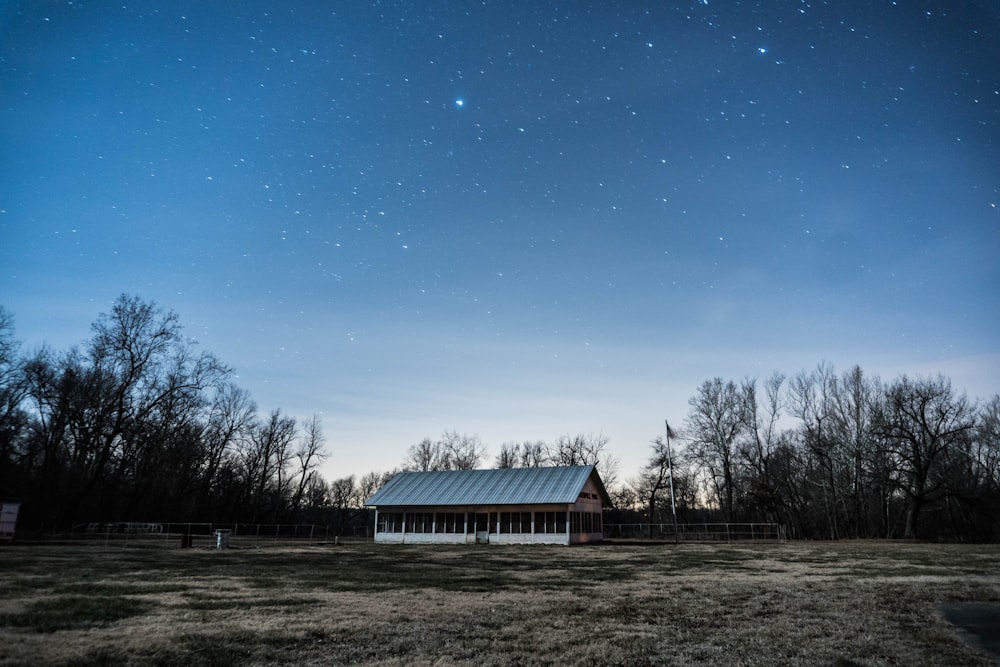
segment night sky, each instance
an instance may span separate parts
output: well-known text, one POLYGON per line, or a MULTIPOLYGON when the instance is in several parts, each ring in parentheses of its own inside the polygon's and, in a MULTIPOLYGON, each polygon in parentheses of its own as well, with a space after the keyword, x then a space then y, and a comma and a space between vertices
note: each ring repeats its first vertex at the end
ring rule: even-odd
POLYGON ((794 374, 826 360, 840 373, 855 364, 878 376, 944 374, 974 399, 1000 391, 1000 5, 996 2, 253 2, 31 2, 0 2, 0 298, 28 352, 44 344, 62 352, 89 338, 90 324, 124 292, 178 312, 186 334, 233 367, 262 410, 323 417, 330 457, 326 477, 394 468, 412 444, 447 430, 479 434, 494 456, 503 442, 603 432, 626 477, 636 474, 666 418, 682 425, 688 400, 705 379, 794 374))

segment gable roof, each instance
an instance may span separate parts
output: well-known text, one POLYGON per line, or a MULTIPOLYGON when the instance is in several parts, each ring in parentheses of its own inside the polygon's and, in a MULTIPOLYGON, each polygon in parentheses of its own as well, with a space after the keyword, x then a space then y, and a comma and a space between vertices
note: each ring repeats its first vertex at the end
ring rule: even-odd
POLYGON ((576 502, 587 481, 593 480, 605 506, 611 506, 611 501, 594 466, 515 468, 465 471, 459 470, 398 473, 365 502, 365 506, 458 506, 481 505, 570 504, 576 502))

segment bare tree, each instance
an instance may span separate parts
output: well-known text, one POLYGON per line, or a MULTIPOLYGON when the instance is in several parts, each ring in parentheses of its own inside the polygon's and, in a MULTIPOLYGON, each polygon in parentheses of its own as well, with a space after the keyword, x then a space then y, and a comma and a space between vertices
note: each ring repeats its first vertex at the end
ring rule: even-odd
POLYGON ((201 506, 208 506, 213 492, 218 492, 236 495, 240 492, 226 484, 222 474, 228 458, 235 457, 242 444, 247 442, 256 424, 257 407, 247 391, 231 383, 225 383, 215 394, 202 436, 202 442, 204 446, 204 467, 201 492, 201 506))
POLYGON ((404 470, 422 472, 448 469, 448 461, 440 441, 436 442, 429 438, 425 438, 418 443, 410 447, 404 460, 402 466, 404 470))
POLYGON ((549 451, 549 447, 544 441, 539 440, 535 441, 526 441, 520 444, 520 459, 519 463, 520 467, 541 467, 550 464, 551 458, 549 451))
POLYGON ((501 447, 501 451, 496 458, 495 467, 500 468, 529 467, 541 467, 552 464, 552 459, 549 452, 549 447, 543 440, 532 441, 504 443, 501 447))
MULTIPOLYGON (((222 383, 232 372, 209 353, 195 354, 190 343, 182 338, 177 315, 123 294, 114 304, 111 312, 100 316, 93 326, 94 334, 89 346, 89 364, 73 374, 77 397, 89 407, 76 413, 71 428, 76 456, 71 466, 81 483, 77 488, 76 500, 66 507, 72 512, 91 496, 95 490, 140 469, 151 441, 142 435, 164 414, 196 407, 202 390, 222 383)), ((104 503, 115 503, 117 493, 103 495, 104 503)))
POLYGON ((335 512, 335 520, 338 534, 344 534, 347 525, 353 511, 359 510, 365 499, 360 498, 354 475, 330 481, 329 488, 329 496, 330 504, 335 512))
POLYGON ((27 396, 29 387, 25 373, 24 363, 20 358, 20 343, 15 338, 13 317, 0 305, 0 488, 15 489, 15 478, 20 476, 15 471, 15 455, 14 444, 19 434, 25 430, 28 419, 23 406, 23 402, 27 396))
POLYGON ((952 448, 971 435, 975 426, 975 409, 964 394, 956 395, 949 380, 942 377, 912 380, 904 375, 887 387, 875 418, 875 427, 887 440, 901 464, 905 482, 903 489, 908 499, 904 537, 917 537, 922 510, 932 501, 942 496, 946 488, 946 480, 939 472, 940 464, 952 448))
POLYGON ((608 490, 612 505, 615 509, 628 511, 641 509, 642 497, 642 477, 630 478, 626 483, 612 489, 608 490))
POLYGON ((738 476, 736 450, 737 438, 743 433, 746 423, 744 405, 738 387, 731 381, 725 383, 719 378, 705 381, 699 388, 698 394, 689 400, 690 409, 686 420, 688 437, 687 456, 705 473, 708 490, 716 499, 728 522, 735 521, 738 476))
POLYGON ((303 435, 295 452, 294 459, 296 461, 298 482, 291 504, 291 510, 293 514, 297 512, 301 504, 304 492, 314 476, 319 465, 325 460, 327 455, 323 448, 324 442, 321 419, 317 414, 303 424, 303 435))
POLYGON ((803 371, 793 378, 790 389, 790 403, 792 414, 801 420, 803 441, 816 467, 815 484, 821 491, 822 502, 830 540, 840 538, 841 480, 843 476, 842 444, 834 436, 832 425, 832 395, 835 389, 836 379, 832 366, 822 361, 811 374, 803 371))
POLYGON ((472 470, 477 468, 485 456, 486 450, 478 435, 459 434, 455 431, 447 431, 442 435, 441 443, 449 468, 455 470, 472 470))
POLYGON ((603 434, 578 434, 574 436, 565 435, 558 438, 548 452, 547 460, 550 465, 567 466, 594 465, 606 487, 613 487, 617 481, 619 462, 618 458, 612 455, 608 448, 609 438, 603 434))
POLYGON ((384 485, 398 471, 394 470, 395 471, 383 472, 372 471, 367 473, 360 478, 357 483, 359 497, 362 504, 384 485))
POLYGON ((668 443, 659 435, 652 444, 652 452, 649 459, 642 469, 634 487, 637 493, 642 499, 648 511, 650 537, 652 537, 652 525, 662 519, 657 512, 663 492, 668 492, 672 473, 672 459, 668 443))
POLYGON ((292 456, 290 449, 296 435, 296 424, 294 418, 282 416, 280 409, 275 409, 269 414, 268 418, 258 424, 240 451, 245 486, 249 495, 247 500, 251 514, 251 520, 258 521, 268 516, 274 520, 279 519, 276 515, 288 491, 287 484, 286 467, 292 456))
POLYGON ((455 431, 445 431, 437 442, 427 437, 409 449, 403 464, 403 469, 415 471, 450 470, 469 470, 477 468, 485 456, 485 449, 478 435, 459 434, 455 431))
POLYGON ((744 429, 739 448, 740 454, 748 470, 747 487, 748 509, 759 510, 769 521, 777 521, 781 502, 773 469, 772 461, 780 436, 779 423, 783 409, 782 390, 785 377, 779 373, 774 373, 764 384, 763 401, 758 395, 756 379, 748 378, 741 385, 739 395, 743 404, 742 411, 744 422, 744 429))
POLYGON ((518 467, 519 457, 519 447, 517 443, 508 443, 501 444, 500 450, 495 459, 494 467, 498 469, 506 469, 518 467))
POLYGON ((1000 395, 995 394, 980 407, 975 431, 970 443, 968 456, 969 460, 967 503, 973 510, 967 520, 977 538, 984 540, 996 540, 996 517, 1000 517, 1000 395), (982 517, 994 517, 993 522, 982 517))
POLYGON ((848 537, 870 537, 875 535, 869 526, 869 519, 866 507, 869 495, 875 494, 882 504, 886 503, 889 483, 884 474, 878 474, 876 447, 872 424, 873 409, 879 384, 877 379, 868 380, 859 366, 854 366, 840 377, 831 379, 829 419, 829 435, 840 449, 839 470, 846 483, 841 493, 847 507, 845 519, 848 537))

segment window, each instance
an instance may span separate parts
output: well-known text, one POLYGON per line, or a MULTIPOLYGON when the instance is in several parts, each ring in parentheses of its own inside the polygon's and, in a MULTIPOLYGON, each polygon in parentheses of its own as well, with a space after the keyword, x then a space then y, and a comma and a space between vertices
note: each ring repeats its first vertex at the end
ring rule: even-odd
POLYGON ((407 522, 406 531, 412 533, 430 533, 433 529, 433 513, 428 513, 417 512, 407 514, 407 522))
POLYGON ((553 534, 566 533, 566 512, 535 512, 535 521, 534 532, 540 534, 553 534))
POLYGON ((436 532, 452 534, 457 533, 463 533, 465 529, 464 522, 464 513, 438 513, 435 518, 436 522, 436 532))
POLYGON ((500 515, 500 532, 511 534, 530 534, 532 531, 531 518, 531 512, 502 512, 500 515))
POLYGON ((383 512, 378 515, 379 519, 378 524, 378 532, 383 533, 398 533, 402 532, 403 518, 403 514, 395 512, 383 512))

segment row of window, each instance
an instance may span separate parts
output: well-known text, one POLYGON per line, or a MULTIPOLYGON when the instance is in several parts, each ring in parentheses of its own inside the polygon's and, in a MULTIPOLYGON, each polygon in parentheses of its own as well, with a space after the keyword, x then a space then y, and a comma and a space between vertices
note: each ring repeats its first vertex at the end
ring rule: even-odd
MULTIPOLYGON (((379 512, 377 530, 381 533, 425 533, 470 534, 481 532, 512 534, 563 534, 567 532, 567 512, 533 512, 466 513, 456 512, 379 512)), ((591 533, 602 532, 602 515, 598 513, 569 512, 569 529, 571 533, 591 533)))

